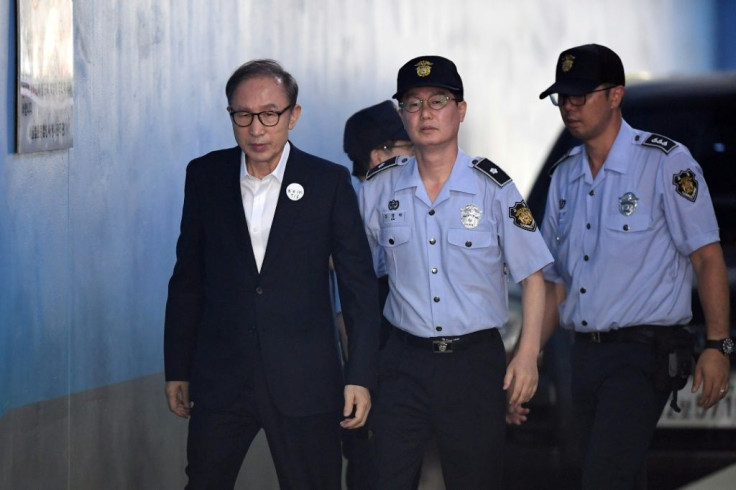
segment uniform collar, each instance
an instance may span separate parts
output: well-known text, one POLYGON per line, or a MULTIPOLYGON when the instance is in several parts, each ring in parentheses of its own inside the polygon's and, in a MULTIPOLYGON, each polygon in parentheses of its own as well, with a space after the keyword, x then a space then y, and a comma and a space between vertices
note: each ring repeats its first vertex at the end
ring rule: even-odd
POLYGON ((623 120, 617 136, 606 159, 603 166, 603 170, 613 171, 619 173, 626 173, 631 166, 632 159, 629 157, 631 148, 629 147, 635 142, 636 133, 630 125, 623 120))
MULTIPOLYGON (((472 159, 466 154, 462 150, 458 149, 458 153, 450 175, 444 185, 438 199, 447 191, 456 191, 469 193, 473 193, 477 192, 477 186, 474 180, 467 177, 469 172, 465 168, 472 168, 472 159)), ((394 187, 395 191, 411 188, 423 188, 423 184, 418 169, 416 157, 411 157, 406 165, 402 168, 401 173, 394 187)))

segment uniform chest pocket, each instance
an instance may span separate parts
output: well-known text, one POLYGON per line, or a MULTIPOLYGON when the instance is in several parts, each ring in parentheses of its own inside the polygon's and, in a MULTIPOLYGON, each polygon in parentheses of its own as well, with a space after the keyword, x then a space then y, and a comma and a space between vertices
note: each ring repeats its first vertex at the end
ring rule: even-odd
POLYGON ((618 215, 609 216, 604 227, 610 232, 619 232, 622 234, 634 234, 648 230, 651 226, 651 219, 649 215, 642 214, 627 216, 616 214, 618 215))
POLYGON ((612 257, 619 258, 624 261, 630 260, 634 251, 646 250, 650 245, 652 234, 647 232, 651 229, 651 218, 647 215, 641 214, 634 216, 626 216, 619 214, 615 216, 610 216, 606 221, 602 235, 602 239, 604 240, 606 253, 612 257))
POLYGON ((411 236, 411 229, 407 226, 393 226, 391 227, 381 228, 378 239, 380 245, 385 248, 391 248, 399 246, 408 242, 411 236))
POLYGON ((486 231, 474 231, 463 229, 452 229, 448 231, 447 240, 452 245, 468 249, 482 248, 486 248, 496 243, 494 233, 486 231))

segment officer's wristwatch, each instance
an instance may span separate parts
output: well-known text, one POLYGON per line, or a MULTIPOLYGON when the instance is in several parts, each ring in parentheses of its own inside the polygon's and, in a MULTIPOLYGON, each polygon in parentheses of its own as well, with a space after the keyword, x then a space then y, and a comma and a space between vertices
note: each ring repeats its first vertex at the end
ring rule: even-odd
POLYGON ((734 342, 731 338, 726 338, 719 340, 706 340, 704 347, 707 348, 713 348, 718 350, 727 357, 733 352, 735 347, 734 342))

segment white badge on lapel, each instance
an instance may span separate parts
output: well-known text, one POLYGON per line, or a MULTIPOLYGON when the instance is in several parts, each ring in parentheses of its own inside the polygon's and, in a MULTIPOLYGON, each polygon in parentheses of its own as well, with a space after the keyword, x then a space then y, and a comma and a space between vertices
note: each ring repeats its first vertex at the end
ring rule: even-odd
POLYGON ((302 198, 304 194, 304 190, 303 186, 297 183, 292 183, 287 186, 286 191, 287 196, 290 200, 294 201, 298 201, 302 198))

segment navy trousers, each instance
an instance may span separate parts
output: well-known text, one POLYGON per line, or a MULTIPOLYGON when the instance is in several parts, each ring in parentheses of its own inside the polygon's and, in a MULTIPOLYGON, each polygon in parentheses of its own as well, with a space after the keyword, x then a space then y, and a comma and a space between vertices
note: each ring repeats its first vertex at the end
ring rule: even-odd
POLYGON ((186 471, 189 478, 187 489, 196 490, 231 490, 234 486, 243 461, 250 445, 260 429, 264 429, 279 481, 281 490, 340 490, 342 462, 340 435, 340 411, 303 417, 288 417, 283 415, 272 402, 266 383, 260 356, 250 351, 249 356, 253 360, 248 378, 249 382, 236 403, 225 408, 208 406, 206 399, 195 403, 190 417, 187 448, 188 464, 186 471))
POLYGON ((496 333, 461 350, 448 354, 433 353, 432 349, 406 344, 399 335, 392 334, 381 354, 379 373, 379 383, 368 425, 372 435, 369 442, 375 490, 408 490, 414 488, 428 440, 434 435, 437 441, 445 483, 448 489, 487 489, 500 488, 502 481, 505 429, 505 415, 506 399, 502 384, 505 373, 505 353, 500 336, 496 333))
POLYGON ((575 414, 580 425, 583 461, 582 476, 582 488, 592 490, 646 488, 645 459, 657 423, 670 393, 654 390, 652 379, 654 364, 654 346, 632 342, 595 343, 577 339, 572 350, 572 395, 575 414))

